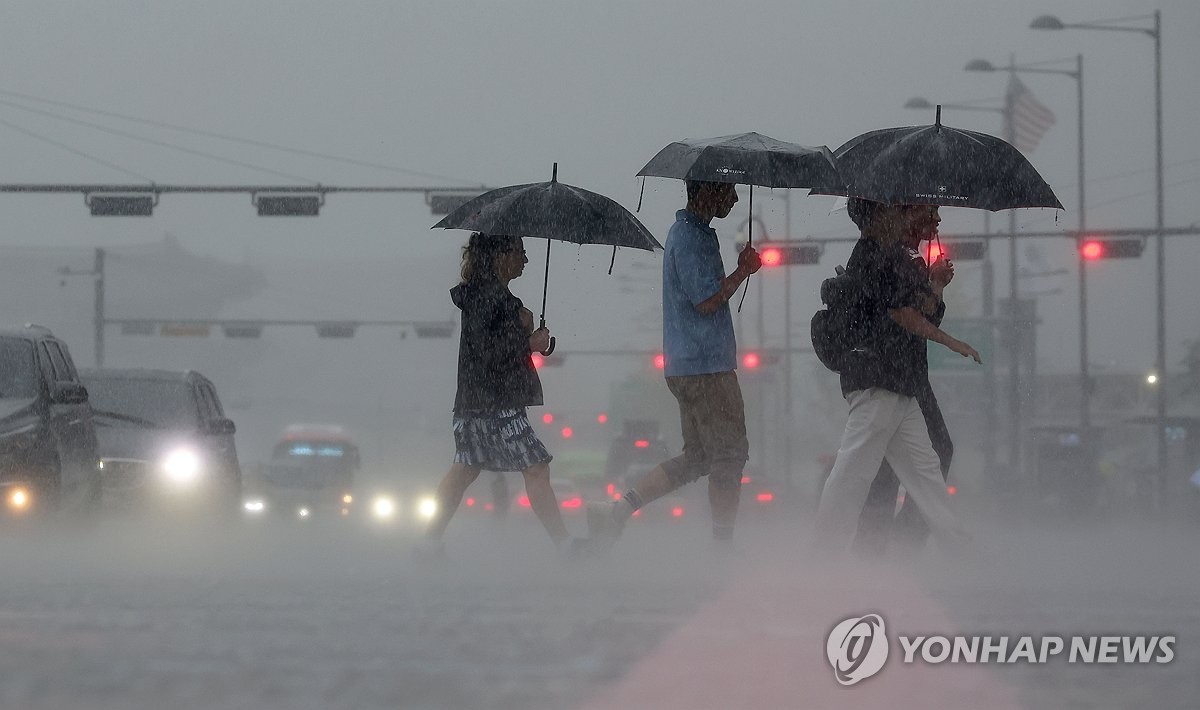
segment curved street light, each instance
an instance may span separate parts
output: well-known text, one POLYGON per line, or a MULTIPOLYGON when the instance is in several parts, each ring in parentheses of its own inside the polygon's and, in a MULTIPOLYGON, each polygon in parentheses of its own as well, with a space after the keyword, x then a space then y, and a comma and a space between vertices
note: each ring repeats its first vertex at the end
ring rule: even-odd
MULTIPOLYGON (((1164 198, 1162 87, 1161 11, 1155 10, 1152 14, 1090 23, 1064 23, 1055 15, 1041 15, 1030 23, 1030 29, 1047 30, 1075 29, 1130 32, 1148 35, 1154 40, 1155 92, 1156 207, 1156 299, 1157 339, 1156 370, 1162 378, 1166 378, 1165 270, 1164 237, 1163 233, 1165 217, 1164 198), (1120 24, 1148 19, 1153 21, 1151 27, 1120 24)), ((1166 424, 1166 387, 1159 387, 1156 398, 1156 422, 1158 450, 1159 503, 1165 502, 1167 451, 1166 424)))

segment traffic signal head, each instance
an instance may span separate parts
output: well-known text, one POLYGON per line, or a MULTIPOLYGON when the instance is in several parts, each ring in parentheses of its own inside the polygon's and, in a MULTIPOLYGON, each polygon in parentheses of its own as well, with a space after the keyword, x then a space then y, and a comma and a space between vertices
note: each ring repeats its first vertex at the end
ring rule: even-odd
POLYGON ((763 267, 771 267, 804 264, 818 264, 822 250, 819 244, 805 244, 793 242, 765 242, 756 245, 763 267))
POLYGON ((942 242, 930 241, 927 245, 924 255, 927 263, 931 264, 942 256, 953 261, 967 261, 984 259, 987 247, 986 242, 981 241, 950 241, 942 242))
POLYGON ((1090 239, 1082 241, 1079 247, 1080 256, 1085 260, 1091 261, 1114 258, 1139 258, 1144 248, 1143 240, 1135 238, 1129 239, 1090 239))
POLYGON ((763 367, 776 364, 780 356, 776 353, 751 350, 742 353, 740 360, 741 366, 747 370, 753 371, 763 367))

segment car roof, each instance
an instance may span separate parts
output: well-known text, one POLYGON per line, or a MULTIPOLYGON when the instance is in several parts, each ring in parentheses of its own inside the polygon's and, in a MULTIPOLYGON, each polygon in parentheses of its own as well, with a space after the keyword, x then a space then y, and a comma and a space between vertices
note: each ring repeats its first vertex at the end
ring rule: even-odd
POLYGON ((87 379, 115 379, 188 382, 198 379, 207 381, 204 376, 193 370, 178 371, 138 368, 89 368, 80 370, 80 377, 87 379))
POLYGON ((32 341, 47 339, 56 339, 52 332, 46 327, 30 323, 20 327, 8 327, 0 328, 0 338, 14 338, 32 341))
POLYGON ((281 441, 308 440, 353 443, 353 439, 342 425, 330 424, 293 424, 285 428, 281 441))

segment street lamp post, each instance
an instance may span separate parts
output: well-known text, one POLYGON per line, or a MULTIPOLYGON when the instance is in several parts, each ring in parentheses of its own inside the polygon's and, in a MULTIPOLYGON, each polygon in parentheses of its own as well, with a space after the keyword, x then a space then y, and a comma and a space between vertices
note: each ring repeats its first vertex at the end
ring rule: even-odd
POLYGON ((1076 70, 1048 68, 1040 65, 1057 62, 1046 62, 998 67, 983 59, 974 59, 966 65, 965 70, 984 72, 1007 71, 1011 74, 1027 73, 1055 74, 1074 78, 1077 84, 1078 148, 1078 203, 1077 207, 1079 238, 1077 245, 1079 310, 1079 347, 1080 369, 1079 377, 1080 395, 1080 417, 1081 429, 1085 432, 1090 431, 1090 382, 1088 360, 1087 299, 1086 261, 1079 248, 1084 238, 1082 234, 1086 228, 1083 75, 1082 54, 1076 56, 1076 70))
POLYGON ((76 275, 94 276, 94 312, 93 316, 94 336, 94 357, 95 367, 100 368, 104 366, 105 280, 105 250, 97 247, 94 252, 94 267, 90 270, 78 270, 67 267, 58 268, 58 273, 63 276, 76 275))
MULTIPOLYGON (((985 410, 984 469, 985 479, 994 484, 993 475, 995 470, 997 417, 996 408, 996 383, 994 358, 988 358, 984 365, 984 395, 987 405, 985 410)), ((982 314, 985 321, 990 325, 994 323, 994 285, 990 247, 986 252, 982 263, 982 314)), ((968 111, 981 111, 1008 115, 1005 108, 976 105, 965 103, 941 103, 942 109, 968 111)), ((905 109, 926 110, 933 108, 934 104, 922 97, 913 97, 904 104, 905 109)), ((991 213, 984 210, 984 234, 991 234, 991 213)))
POLYGON ((1156 388, 1156 429, 1158 460, 1158 495, 1160 504, 1165 502, 1167 453, 1166 426, 1166 357, 1164 225, 1165 221, 1164 198, 1162 93, 1161 70, 1161 12, 1156 10, 1150 15, 1091 23, 1064 23, 1056 16, 1044 15, 1037 18, 1030 25, 1031 29, 1051 30, 1078 29, 1145 33, 1154 40, 1155 86, 1156 215, 1156 313, 1157 332, 1156 371, 1161 381, 1156 388), (1152 18, 1152 28, 1138 27, 1125 24, 1109 24, 1113 22, 1127 22, 1152 18))

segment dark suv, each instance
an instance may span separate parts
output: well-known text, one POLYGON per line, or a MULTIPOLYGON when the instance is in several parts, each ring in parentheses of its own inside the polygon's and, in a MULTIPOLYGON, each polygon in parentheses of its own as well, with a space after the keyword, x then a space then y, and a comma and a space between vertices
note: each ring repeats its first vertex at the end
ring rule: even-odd
POLYGON ((82 378, 88 389, 98 437, 106 507, 140 509, 146 512, 182 512, 191 510, 235 516, 240 506, 242 477, 234 440, 235 426, 225 415, 213 383, 198 372, 141 369, 96 369, 83 371, 82 378))
POLYGON ((99 507, 102 488, 98 467, 97 444, 87 390, 81 382, 66 345, 44 327, 28 325, 21 329, 0 330, 0 490, 5 515, 24 515, 60 509, 91 511, 99 507))

